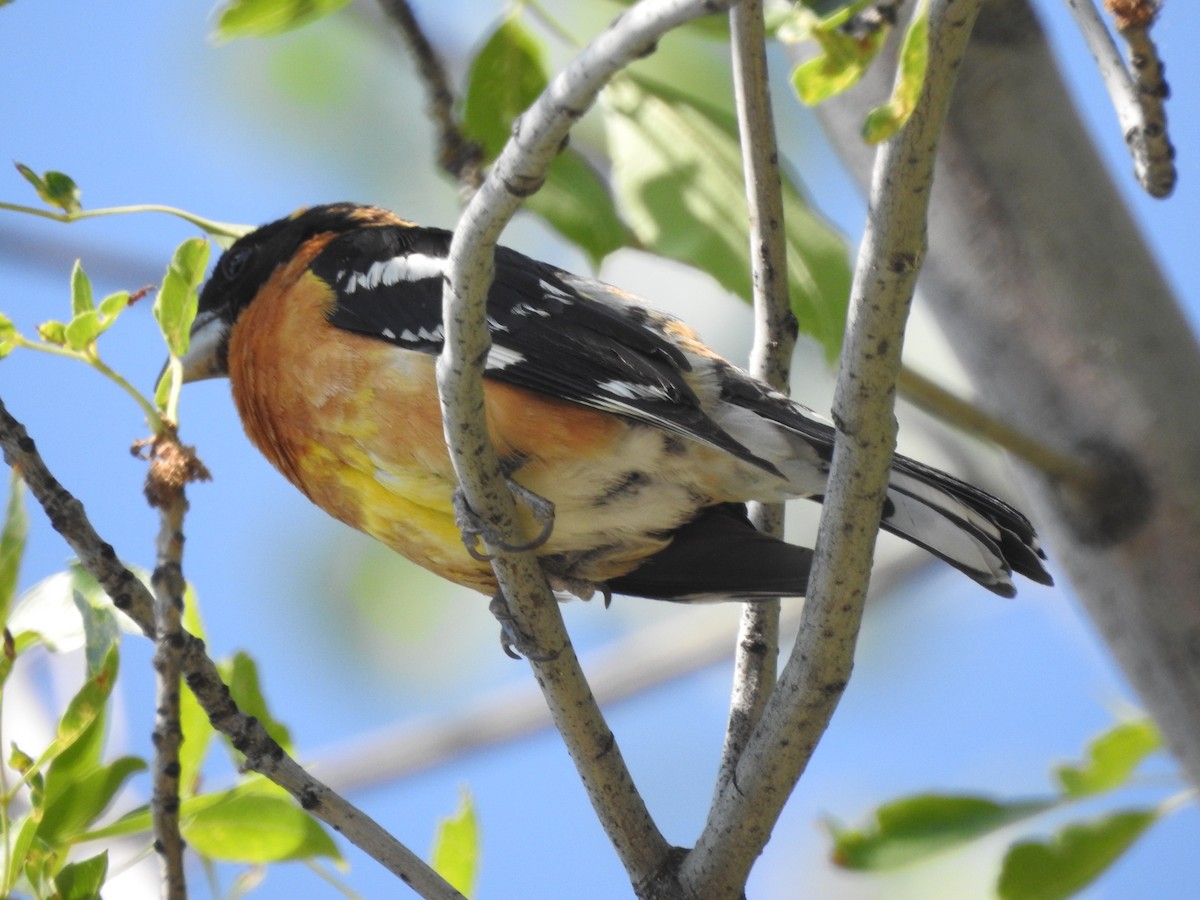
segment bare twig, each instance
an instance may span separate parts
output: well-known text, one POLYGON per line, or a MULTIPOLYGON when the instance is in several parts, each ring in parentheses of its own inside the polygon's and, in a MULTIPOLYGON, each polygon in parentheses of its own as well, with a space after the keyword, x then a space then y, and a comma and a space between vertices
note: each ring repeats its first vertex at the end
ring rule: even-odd
POLYGON ((1164 103, 1168 93, 1158 52, 1149 32, 1159 7, 1157 0, 1107 0, 1107 4, 1116 17, 1119 32, 1129 45, 1132 74, 1126 67, 1106 25, 1092 0, 1068 0, 1068 4, 1095 60, 1110 96, 1127 144, 1133 157, 1136 176, 1147 192, 1156 197, 1167 197, 1173 190, 1177 176, 1174 164, 1174 150, 1167 131, 1164 103))
POLYGON ((473 192, 482 183, 484 158, 483 147, 465 136, 459 128, 454 112, 455 98, 443 66, 406 0, 380 0, 381 7, 398 28, 416 62, 418 71, 426 87, 428 98, 428 111, 437 127, 439 139, 439 164, 469 192, 473 192))
MULTIPOLYGON (((308 774, 271 738, 258 720, 239 711, 200 639, 181 631, 179 652, 183 674, 216 729, 230 738, 236 748, 246 756, 246 767, 261 773, 290 792, 306 810, 339 831, 421 895, 436 900, 463 900, 462 895, 451 887, 424 862, 363 813, 308 774)), ((155 599, 138 578, 119 561, 113 548, 95 532, 79 500, 67 491, 48 470, 23 426, 14 419, 0 400, 0 446, 7 464, 19 468, 30 490, 45 511, 53 528, 61 534, 77 555, 83 568, 96 578, 116 607, 130 616, 147 637, 155 637, 155 599)))
POLYGON ((733 781, 716 800, 702 836, 682 867, 685 884, 703 897, 736 897, 829 720, 849 677, 895 440, 894 402, 905 324, 915 282, 926 247, 926 211, 937 141, 949 104, 951 88, 982 0, 934 0, 930 7, 928 65, 922 92, 910 121, 877 152, 868 223, 855 271, 850 314, 834 402, 834 417, 839 433, 799 637, 761 722, 742 755, 733 781))
MULTIPOLYGON (((451 247, 444 296, 445 347, 438 363, 438 381, 447 440, 465 498, 475 513, 511 546, 521 543, 514 501, 504 481, 484 425, 482 371, 490 343, 485 321, 486 295, 492 279, 494 246, 503 227, 525 197, 536 191, 575 121, 591 106, 601 88, 624 66, 653 50, 656 41, 670 29, 699 16, 728 8, 731 0, 652 0, 634 6, 580 53, 521 118, 519 127, 459 221, 451 247)), ((676 858, 649 815, 582 674, 552 596, 532 554, 497 553, 493 564, 515 627, 528 637, 539 658, 530 660, 559 729, 601 821, 639 894, 647 895, 676 858)))
POLYGON ((906 367, 901 370, 898 384, 902 397, 940 420, 973 436, 987 440, 1055 480, 1088 489, 1099 479, 1109 476, 1107 470, 1091 465, 1088 460, 1058 451, 990 415, 978 406, 953 394, 933 381, 906 367))
POLYGON ((160 514, 156 564, 151 581, 154 593, 156 696, 156 721, 153 736, 154 750, 152 816, 155 838, 154 846, 162 861, 163 896, 172 900, 185 900, 187 895, 183 857, 185 844, 180 832, 179 811, 180 748, 184 737, 180 724, 181 654, 185 636, 182 619, 186 583, 182 571, 183 522, 187 507, 185 487, 190 480, 208 480, 208 474, 190 447, 182 447, 173 428, 169 427, 149 441, 135 446, 135 452, 146 446, 149 463, 145 495, 160 514))
MULTIPOLYGON (((777 146, 769 91, 762 0, 743 0, 730 11, 732 42, 732 63, 749 214, 755 322, 755 336, 749 371, 785 394, 789 389, 791 357, 796 338, 796 322, 790 307, 787 277, 787 256, 777 146)), ((736 764, 754 726, 758 723, 774 683, 779 649, 779 600, 745 604, 739 630, 730 714, 715 792, 719 793, 733 776, 736 764)), ((760 530, 782 537, 784 513, 782 504, 751 504, 751 519, 760 530)))

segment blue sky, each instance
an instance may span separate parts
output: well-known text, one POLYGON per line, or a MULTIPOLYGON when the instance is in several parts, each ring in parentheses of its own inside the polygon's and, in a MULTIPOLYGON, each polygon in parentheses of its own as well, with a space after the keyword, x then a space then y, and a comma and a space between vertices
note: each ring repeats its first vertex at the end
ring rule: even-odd
MULTIPOLYGON (((82 186, 87 207, 160 201, 225 221, 261 223, 309 203, 350 198, 380 203, 418 221, 450 226, 458 209, 455 190, 431 174, 432 147, 413 74, 390 37, 353 11, 305 32, 275 41, 213 45, 209 5, 132 0, 100 10, 62 0, 18 1, 0 10, 0 158, 69 172, 82 186)), ((933 871, 872 882, 828 871, 819 820, 824 813, 855 821, 882 799, 931 788, 1033 794, 1046 789, 1049 764, 1071 757, 1133 700, 1068 590, 1023 589, 1017 600, 1002 602, 943 567, 927 567, 868 614, 851 688, 751 880, 752 897, 928 897, 929 877, 954 897, 976 897, 994 852, 953 857, 933 871)), ((201 596, 214 654, 246 649, 258 660, 272 707, 291 725, 304 760, 321 760, 392 725, 439 716, 497 688, 529 686, 528 670, 500 655, 484 601, 407 569, 311 507, 246 442, 222 382, 189 387, 183 406, 185 440, 197 444, 216 481, 191 490, 186 569, 201 596)), ((481 897, 624 897, 630 890, 556 737, 546 732, 351 797, 418 851, 427 849, 435 819, 453 810, 463 784, 476 794, 485 833, 481 897)), ((127 451, 144 429, 137 410, 91 372, 61 361, 19 352, 0 364, 0 397, 28 426, 57 476, 84 501, 99 531, 130 561, 151 564, 156 518, 141 499, 142 466, 127 451)), ((1085 113, 1122 189, 1195 322, 1200 261, 1194 249, 1200 167, 1196 162, 1200 67, 1192 50, 1200 14, 1193 4, 1168 4, 1159 32, 1173 92, 1168 110, 1180 163, 1180 186, 1168 202, 1150 201, 1135 187, 1113 115, 1088 58, 1058 3, 1040 3, 1085 113)), ((67 313, 69 267, 80 257, 102 294, 158 282, 173 247, 196 230, 162 216, 123 217, 63 226, 0 212, 0 307, 24 330, 67 313)), ((669 839, 687 846, 702 827, 723 733, 730 666, 722 663, 612 707, 610 721, 640 787, 669 839)), ((607 264, 602 276, 686 315, 736 360, 748 344, 746 311, 702 278, 625 254, 607 264)), ((1191 808, 1161 823, 1090 897, 1193 897, 1200 874, 1200 815, 1191 808)), ((565 609, 573 636, 586 653, 648 623, 734 622, 735 612, 620 601, 611 610, 576 602, 565 609)), ((861 202, 799 113, 788 115, 784 135, 804 150, 803 170, 815 203, 852 237, 862 226, 861 202)), ((151 719, 149 647, 132 638, 126 642, 120 718, 113 730, 113 747, 148 754, 151 719)), ((111 363, 148 390, 164 356, 146 304, 131 311, 102 348, 111 363)), ((417 4, 446 55, 457 60, 493 20, 495 9, 481 2, 456 5, 454 16, 417 4)), ((61 569, 70 552, 36 512, 23 586, 61 569)), ((536 223, 518 221, 504 241, 577 270, 587 265, 577 253, 553 243, 536 223)), ((271 872, 258 896, 332 896, 332 890, 297 865, 271 872)), ((370 860, 348 847, 348 882, 365 897, 395 896, 395 883, 370 860)), ((15 171, 0 174, 0 199, 28 203, 31 193, 15 171)), ((801 399, 818 407, 825 387, 799 386, 801 399)), ((62 691, 63 678, 46 664, 43 690, 62 691)))

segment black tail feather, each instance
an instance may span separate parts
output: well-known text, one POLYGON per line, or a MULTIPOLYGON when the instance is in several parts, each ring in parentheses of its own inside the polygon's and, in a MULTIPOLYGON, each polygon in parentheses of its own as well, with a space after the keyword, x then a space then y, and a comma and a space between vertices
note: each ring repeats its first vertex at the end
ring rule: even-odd
POLYGON ((630 573, 610 581, 607 586, 614 592, 634 596, 676 601, 752 600, 805 595, 812 561, 812 550, 792 545, 757 531, 748 519, 744 505, 730 503, 707 508, 697 519, 678 529, 671 544, 630 573))

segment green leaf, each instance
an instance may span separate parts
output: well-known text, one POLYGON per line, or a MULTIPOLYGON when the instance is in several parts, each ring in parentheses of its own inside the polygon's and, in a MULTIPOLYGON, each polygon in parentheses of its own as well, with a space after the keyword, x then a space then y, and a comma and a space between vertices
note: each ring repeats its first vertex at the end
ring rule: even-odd
POLYGON ((128 306, 131 294, 127 291, 119 291, 105 297, 98 306, 99 313, 109 324, 128 306))
MULTIPOLYGON (((537 98, 548 84, 543 43, 512 15, 499 24, 473 59, 468 77, 463 116, 463 130, 482 146, 488 159, 498 156, 512 132, 513 123, 537 98)), ((581 154, 568 148, 551 162, 544 185, 526 201, 526 207, 587 253, 593 264, 598 264, 607 254, 630 242, 631 235, 620 219, 607 184, 581 154)))
MULTIPOLYGON (((736 120, 728 114, 701 106, 659 85, 625 78, 613 83, 605 93, 605 111, 616 192, 628 222, 643 246, 661 255, 688 263, 712 275, 721 285, 749 302, 751 295, 751 264, 743 174, 736 120)), ((832 361, 840 350, 850 287, 850 272, 846 244, 829 226, 809 208, 794 185, 785 177, 783 188, 788 284, 792 306, 802 331, 818 339, 832 361)))
POLYGON ((1013 823, 1040 813, 1052 807, 1054 800, 1001 803, 984 797, 926 794, 906 798, 883 805, 876 810, 874 823, 864 830, 844 829, 833 823, 828 824, 834 838, 833 861, 841 867, 857 870, 879 870, 897 867, 958 846, 1013 823))
POLYGON ((56 737, 49 748, 42 755, 40 762, 49 761, 63 752, 82 737, 95 719, 103 713, 117 677, 119 658, 115 644, 109 651, 101 669, 86 681, 70 702, 59 722, 56 737))
POLYGON ((32 850, 38 826, 37 816, 32 813, 16 821, 10 827, 16 836, 8 858, 8 867, 4 874, 4 886, 3 895, 8 896, 16 884, 22 873, 26 861, 32 850))
POLYGON ((544 58, 544 49, 540 40, 525 28, 516 16, 509 16, 498 26, 475 56, 470 67, 464 103, 462 126, 467 134, 480 143, 489 159, 494 159, 503 148, 511 133, 513 121, 531 105, 548 83, 544 58))
POLYGON ((7 628, 12 603, 18 581, 19 570, 24 554, 28 529, 28 517, 24 500, 25 488, 24 481, 17 469, 13 468, 10 472, 8 501, 6 507, 3 528, 0 532, 0 628, 7 628))
MULTIPOLYGON (((120 629, 115 610, 106 603, 90 599, 85 593, 77 589, 74 594, 74 602, 80 614, 85 638, 85 657, 89 675, 96 675, 104 665, 107 655, 118 643, 120 636, 120 629)), ((107 597, 100 590, 97 583, 96 588, 100 597, 107 597)), ((83 579, 77 576, 76 583, 83 579)))
MULTIPOLYGON (((106 296, 97 308, 78 311, 66 326, 63 339, 75 350, 82 350, 91 344, 114 324, 119 314, 128 306, 130 295, 126 290, 106 296)), ((90 303, 90 286, 88 299, 90 303)))
MULTIPOLYGON (((184 739, 179 756, 181 770, 180 777, 181 795, 186 798, 196 794, 198 789, 200 772, 215 733, 214 729, 191 689, 185 683, 182 688, 180 702, 180 724, 184 739)), ((192 587, 189 583, 185 589, 183 623, 185 629, 191 634, 203 639, 205 633, 199 610, 199 601, 192 587)))
POLYGON ((66 342, 73 350, 80 351, 91 345, 103 330, 102 323, 97 311, 93 309, 82 313, 74 317, 67 325, 64 332, 66 342))
POLYGON ((0 637, 0 696, 11 673, 17 656, 14 637, 6 627, 0 637))
POLYGON ((288 797, 233 789, 181 821, 181 830, 190 847, 203 856, 219 860, 252 864, 261 864, 318 857, 341 858, 336 845, 318 822, 288 797))
POLYGON ((569 148, 553 160, 548 170, 546 181, 540 189, 526 200, 525 207, 538 215, 563 236, 585 251, 593 265, 597 266, 610 253, 633 242, 633 235, 621 220, 608 185, 581 154, 569 148))
POLYGON ((461 893, 468 897, 473 895, 477 886, 480 860, 480 830, 474 802, 470 793, 464 789, 461 793, 458 808, 453 815, 439 820, 431 855, 431 865, 441 876, 461 893))
POLYGON ((27 166, 20 163, 14 163, 20 173, 35 189, 43 201, 68 213, 78 212, 81 208, 79 200, 81 191, 72 179, 64 173, 51 170, 45 172, 40 176, 27 166))
POLYGON ((864 34, 847 34, 842 27, 851 17, 860 13, 873 0, 859 0, 818 22, 812 22, 812 12, 802 9, 794 15, 801 17, 801 24, 795 26, 790 23, 788 40, 794 41, 809 38, 817 42, 823 52, 796 67, 791 76, 792 83, 800 100, 807 105, 815 105, 843 92, 858 83, 876 57, 891 29, 882 27, 864 34))
POLYGON ((1056 767, 1054 774, 1065 796, 1076 798, 1106 792, 1123 785, 1129 776, 1146 757, 1162 747, 1162 737, 1151 720, 1144 719, 1119 724, 1102 734, 1090 743, 1085 761, 1078 766, 1064 765, 1056 767))
POLYGON ((40 339, 45 342, 61 346, 67 343, 66 332, 66 324, 56 320, 51 320, 41 324, 37 328, 40 339))
POLYGON ((238 652, 233 658, 218 665, 219 672, 229 689, 232 698, 243 712, 256 718, 261 722, 271 737, 290 753, 292 748, 291 738, 287 727, 275 719, 270 713, 264 696, 262 692, 256 665, 252 658, 244 652, 238 652))
POLYGON ((52 760, 46 771, 46 785, 48 802, 52 802, 73 783, 100 768, 107 729, 107 707, 95 718, 76 741, 66 748, 52 760))
POLYGON ((231 0, 219 12, 215 38, 221 42, 240 38, 260 38, 274 36, 312 23, 335 12, 347 4, 350 0, 231 0))
POLYGON ((918 5, 908 27, 900 53, 898 77, 890 101, 868 112, 863 131, 864 138, 871 143, 878 143, 890 138, 908 121, 916 107, 923 87, 928 60, 928 0, 923 0, 918 5))
POLYGON ((19 335, 15 326, 11 319, 6 315, 0 312, 0 359, 6 357, 15 347, 19 335))
MULTIPOLYGON (((48 577, 34 585, 20 597, 9 619, 9 628, 16 637, 19 651, 38 640, 55 652, 66 652, 81 648, 86 648, 89 674, 99 670, 110 647, 116 642, 120 630, 140 634, 140 629, 126 616, 115 609, 96 580, 76 563, 67 570, 48 577)), ((145 581, 144 573, 134 571, 145 581)))
POLYGON ((1003 900, 1056 900, 1073 896, 1096 879, 1124 853, 1159 817, 1157 810, 1119 812, 1088 822, 1069 825, 1063 829, 1049 842, 1024 842, 1014 845, 1005 856, 998 884, 998 895, 1003 900))
POLYGON ((153 313, 171 353, 177 357, 185 356, 189 343, 189 331, 197 310, 198 298, 197 291, 205 276, 210 250, 208 241, 202 238, 191 238, 180 244, 175 251, 153 308, 153 313))
MULTIPOLYGON (((84 833, 78 837, 77 842, 81 843, 100 840, 104 840, 116 837, 125 837, 150 833, 153 824, 150 810, 148 806, 141 806, 124 814, 115 821, 100 828, 84 833)), ((185 811, 188 801, 181 802, 181 814, 185 811)))
POLYGON ((11 745, 11 751, 9 759, 9 766, 20 775, 24 775, 35 767, 35 762, 34 758, 22 750, 14 741, 11 745))
POLYGON ((90 280, 83 268, 80 260, 76 260, 72 271, 71 284, 72 316, 76 317, 85 312, 94 310, 93 292, 90 280))
POLYGON ((86 774, 73 778, 55 773, 53 764, 47 775, 45 808, 37 837, 52 846, 68 843, 78 838, 81 833, 105 812, 118 792, 132 775, 147 768, 147 762, 139 757, 125 756, 108 765, 93 769, 86 774))
POLYGON ((56 889, 55 900, 99 900, 101 888, 107 876, 108 866, 107 850, 98 855, 82 861, 67 864, 55 875, 54 880, 56 889))

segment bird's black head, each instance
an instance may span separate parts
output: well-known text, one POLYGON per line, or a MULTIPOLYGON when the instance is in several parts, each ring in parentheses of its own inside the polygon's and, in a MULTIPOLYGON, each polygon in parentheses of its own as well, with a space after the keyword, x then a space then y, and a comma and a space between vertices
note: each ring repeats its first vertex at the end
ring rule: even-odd
POLYGON ((191 332, 191 345, 184 359, 185 382, 227 375, 228 336, 238 318, 277 269, 289 262, 306 241, 321 234, 336 234, 374 225, 395 224, 402 221, 391 212, 379 208, 348 203, 338 203, 305 208, 287 217, 262 226, 238 239, 221 257, 199 296, 198 311, 191 332))

